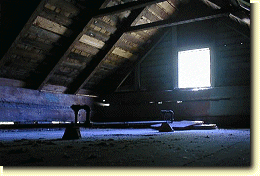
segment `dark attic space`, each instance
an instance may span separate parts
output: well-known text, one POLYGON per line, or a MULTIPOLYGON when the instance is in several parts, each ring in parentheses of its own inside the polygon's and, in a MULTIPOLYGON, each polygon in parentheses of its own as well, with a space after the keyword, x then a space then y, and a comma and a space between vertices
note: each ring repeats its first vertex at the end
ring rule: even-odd
POLYGON ((4 168, 20 166, 81 166, 90 167, 94 166, 165 167, 236 167, 248 169, 252 166, 251 136, 250 77, 251 64, 250 55, 250 1, 244 0, 74 0, 2 0, 0 6, 0 42, 1 46, 0 59, 0 163, 4 168))

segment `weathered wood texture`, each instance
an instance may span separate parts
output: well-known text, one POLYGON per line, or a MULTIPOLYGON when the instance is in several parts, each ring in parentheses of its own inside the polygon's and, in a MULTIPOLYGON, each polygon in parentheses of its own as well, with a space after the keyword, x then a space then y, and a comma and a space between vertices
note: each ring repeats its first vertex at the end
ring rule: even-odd
POLYGON ((95 112, 95 118, 101 120, 120 121, 143 120, 162 120, 162 114, 159 112, 164 109, 172 109, 175 113, 175 120, 202 120, 208 123, 215 123, 223 125, 246 127, 250 126, 250 86, 233 86, 231 87, 221 87, 200 91, 184 91, 180 90, 164 91, 139 91, 114 93, 105 97, 105 102, 111 105, 108 107, 96 107, 95 112))
MULTIPOLYGON (((97 65, 98 66, 102 60, 110 51, 113 47, 113 46, 123 34, 125 30, 125 28, 129 27, 136 18, 141 12, 144 9, 138 9, 134 11, 133 11, 127 19, 127 20, 124 21, 114 34, 106 43, 106 48, 97 53, 97 54, 93 60, 91 61, 93 61, 90 66, 91 67, 86 67, 82 74, 78 76, 78 77, 69 87, 69 91, 66 93, 77 93, 79 90, 81 88, 90 80, 92 75, 95 75, 95 71, 93 70, 98 69, 97 65)), ((98 84, 99 80, 98 77, 96 81, 98 84)))
POLYGON ((140 81, 140 87, 133 86, 139 81, 132 81, 138 79, 137 74, 131 74, 125 81, 124 88, 118 88, 122 92, 115 93, 104 98, 108 104, 109 102, 111 107, 101 107, 102 110, 98 111, 100 116, 106 119, 129 120, 127 119, 144 120, 152 120, 160 118, 160 110, 165 109, 171 109, 175 111, 176 118, 179 120, 187 119, 192 120, 204 120, 211 123, 247 126, 247 128, 250 124, 250 39, 246 37, 238 31, 231 28, 227 25, 223 25, 222 21, 214 20, 215 21, 201 22, 173 27, 171 32, 147 55, 139 67, 140 81), (212 89, 196 91, 173 89, 177 87, 177 52, 181 50, 197 48, 199 47, 210 47, 212 52, 212 81, 213 87, 212 89), (114 109, 120 109, 117 115, 113 116, 114 109))
MULTIPOLYGON (((168 41, 162 41, 149 57, 145 55, 158 39, 159 30, 154 26, 148 29, 143 29, 142 25, 152 25, 156 22, 168 19, 174 20, 189 19, 185 22, 197 22, 192 18, 213 12, 211 7, 201 1, 180 1, 172 0, 136 1, 132 0, 128 1, 93 1, 43 0, 33 13, 0 62, 0 76, 2 77, 20 80, 26 82, 25 86, 28 88, 42 90, 49 85, 64 87, 65 93, 76 93, 82 90, 90 90, 102 94, 113 92, 120 85, 125 79, 133 87, 137 89, 158 90, 173 89, 176 85, 176 68, 170 66, 176 64, 176 60, 170 61, 175 56, 176 48, 172 50, 171 45, 175 47, 184 47, 190 44, 213 43, 221 53, 216 57, 227 58, 235 62, 236 58, 244 61, 248 54, 247 50, 249 45, 246 28, 239 29, 236 22, 227 19, 216 26, 205 27, 205 24, 193 26, 178 22, 175 37, 168 36, 168 41), (210 31, 216 27, 220 29, 227 24, 226 32, 218 32, 222 37, 212 35, 210 31), (144 56, 148 57, 147 61, 138 65, 144 56), (138 27, 139 31, 129 32, 129 29, 138 27), (139 71, 133 71, 133 67, 137 65, 139 71), (137 11, 141 12, 131 18, 132 14, 137 11), (236 48, 240 48, 234 53, 230 52, 236 48), (236 45, 237 42, 244 43, 240 46, 236 45), (129 81, 125 78, 131 74, 129 81), (222 44, 229 46, 223 49, 222 44), (173 75, 167 75, 172 71, 173 75), (243 42, 241 36, 245 37, 243 42), (143 10, 138 10, 141 6, 143 10), (215 37, 220 39, 215 41, 215 37), (134 79, 135 75, 139 79, 134 79)), ((231 85, 240 85, 242 80, 246 80, 245 86, 249 80, 246 76, 250 64, 238 63, 230 68, 222 68, 230 71, 231 78, 223 78, 227 71, 218 72, 219 75, 214 75, 215 84, 220 86, 231 85), (243 76, 238 74, 238 67, 244 72, 243 76), (240 81, 235 80, 239 77, 240 81)), ((213 24, 218 20, 211 20, 213 24)), ((165 33, 163 28, 161 33, 165 33)))
MULTIPOLYGON (((75 118, 74 111, 69 107, 73 104, 88 105, 92 109, 94 99, 89 97, 79 96, 74 95, 54 94, 46 92, 39 92, 39 91, 20 88, 4 86, 0 86, 0 115, 1 113, 0 122, 13 122, 28 123, 32 123, 36 121, 42 122, 61 121, 66 121, 73 122, 75 118)), ((79 121, 86 121, 84 112, 80 112, 79 121)), ((55 90, 57 92, 63 88, 61 87, 57 87, 56 85, 55 90)))
POLYGON ((212 67, 213 85, 218 86, 250 86, 250 40, 239 33, 226 26, 221 26, 222 22, 217 23, 208 21, 208 23, 202 22, 194 24, 188 24, 176 27, 177 30, 174 30, 174 33, 169 33, 153 50, 144 60, 140 65, 141 85, 140 89, 147 90, 165 90, 172 89, 177 87, 177 52, 181 49, 199 47, 212 47, 212 67))
MULTIPOLYGON (((113 92, 121 83, 123 79, 127 76, 133 67, 142 57, 147 50, 151 47, 152 43, 156 43, 154 37, 152 40, 152 36, 157 32, 157 29, 152 29, 146 30, 136 32, 132 32, 124 33, 115 44, 115 47, 111 48, 110 52, 108 54, 106 59, 106 63, 111 63, 109 58, 118 57, 117 63, 113 62, 118 68, 112 67, 113 70, 108 71, 106 76, 102 78, 94 78, 98 81, 94 88, 87 84, 82 88, 89 89, 94 89, 104 94, 105 93, 113 92)), ((170 17, 170 14, 174 12, 175 8, 167 1, 155 4, 154 4, 145 8, 142 12, 133 22, 131 26, 135 26, 138 25, 152 22, 157 21, 161 19, 165 19, 170 17)), ((95 71, 99 73, 100 72, 97 68, 95 71)), ((100 64, 106 65, 103 61, 100 64)), ((94 79, 90 77, 89 79, 94 79)))
POLYGON ((44 64, 40 65, 36 70, 42 70, 40 78, 38 74, 34 75, 29 81, 34 80, 36 76, 39 77, 37 82, 32 85, 35 89, 41 89, 50 80, 51 84, 55 83, 55 85, 66 86, 72 81, 73 77, 71 78, 67 77, 69 81, 65 81, 56 79, 60 77, 54 74, 61 64, 68 56, 72 49, 76 53, 81 54, 84 56, 89 56, 88 52, 81 51, 75 48, 74 45, 82 37, 84 33, 84 29, 93 16, 95 11, 99 9, 103 2, 101 1, 95 4, 95 6, 93 2, 88 2, 90 3, 86 5, 92 6, 92 9, 88 9, 80 10, 71 4, 66 3, 62 3, 59 1, 51 1, 49 10, 54 10, 58 13, 64 12, 62 10, 57 12, 57 8, 64 8, 68 13, 62 14, 69 18, 76 17, 80 20, 74 20, 74 22, 71 26, 72 31, 69 29, 65 30, 65 27, 57 27, 55 32, 61 34, 65 35, 66 39, 62 43, 62 47, 56 52, 54 57, 50 57, 46 59, 44 64), (49 65, 48 69, 46 69, 46 65, 49 65), (55 5, 55 9, 51 8, 55 5), (45 68, 45 70, 42 69, 45 68))

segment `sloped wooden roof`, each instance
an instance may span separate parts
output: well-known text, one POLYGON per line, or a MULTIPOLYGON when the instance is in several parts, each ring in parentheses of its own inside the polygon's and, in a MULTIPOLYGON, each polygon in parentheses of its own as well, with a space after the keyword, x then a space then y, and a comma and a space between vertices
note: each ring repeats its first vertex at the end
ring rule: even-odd
MULTIPOLYGON (((160 39, 167 27, 204 20, 220 18, 247 37, 249 37, 250 19, 250 6, 244 1, 237 1, 181 0, 107 0, 100 1, 93 0, 42 0, 37 5, 34 11, 30 16, 18 35, 6 50, 1 51, 0 68, 1 66, 0 77, 18 80, 24 82, 23 87, 37 90, 73 94, 104 94, 113 92, 135 66, 156 42, 160 39)), ((0 45, 4 45, 4 40, 2 40, 0 45)), ((27 0, 22 2, 30 4, 27 0)), ((13 0, 14 4, 18 0, 13 0)))

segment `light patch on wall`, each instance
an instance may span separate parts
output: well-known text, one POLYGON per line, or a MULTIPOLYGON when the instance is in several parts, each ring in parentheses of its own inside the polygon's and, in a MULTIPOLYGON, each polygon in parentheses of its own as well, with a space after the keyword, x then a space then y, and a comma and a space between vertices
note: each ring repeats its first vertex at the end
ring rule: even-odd
POLYGON ((97 98, 99 96, 94 95, 90 95, 80 94, 75 94, 79 96, 84 96, 92 98, 97 98))
POLYGON ((55 124, 68 124, 72 122, 59 121, 53 121, 50 123, 55 124))
POLYGON ((178 88, 192 88, 209 87, 211 86, 210 77, 210 52, 209 48, 201 48, 203 49, 199 49, 183 51, 178 52, 178 88))
POLYGON ((52 124, 59 124, 63 122, 57 121, 52 121, 52 124))
POLYGON ((0 122, 0 125, 14 125, 14 122, 0 122))
POLYGON ((92 46, 100 49, 106 44, 102 41, 92 37, 84 34, 79 40, 81 42, 92 46))
POLYGON ((95 104, 99 105, 100 106, 107 107, 111 105, 108 103, 104 103, 96 102, 95 104))
POLYGON ((129 58, 133 56, 133 54, 118 47, 116 47, 112 52, 112 53, 125 58, 129 58))

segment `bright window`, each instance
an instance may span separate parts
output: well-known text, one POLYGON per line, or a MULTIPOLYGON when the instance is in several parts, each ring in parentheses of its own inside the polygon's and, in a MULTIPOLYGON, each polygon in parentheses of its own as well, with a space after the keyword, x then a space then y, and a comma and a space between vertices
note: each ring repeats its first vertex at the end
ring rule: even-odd
POLYGON ((210 49, 208 48, 204 48, 200 49, 196 49, 192 50, 180 51, 178 53, 178 88, 202 88, 209 87, 211 86, 210 71, 210 49))

